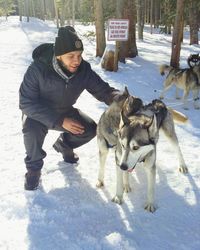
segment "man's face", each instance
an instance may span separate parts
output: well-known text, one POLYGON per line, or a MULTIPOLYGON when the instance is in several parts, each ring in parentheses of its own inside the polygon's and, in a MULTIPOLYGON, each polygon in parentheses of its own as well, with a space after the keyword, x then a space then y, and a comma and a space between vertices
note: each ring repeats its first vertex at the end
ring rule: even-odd
POLYGON ((69 71, 72 73, 75 73, 77 70, 82 60, 82 51, 73 51, 68 53, 67 53, 60 56, 57 56, 57 59, 61 61, 62 65, 69 71))

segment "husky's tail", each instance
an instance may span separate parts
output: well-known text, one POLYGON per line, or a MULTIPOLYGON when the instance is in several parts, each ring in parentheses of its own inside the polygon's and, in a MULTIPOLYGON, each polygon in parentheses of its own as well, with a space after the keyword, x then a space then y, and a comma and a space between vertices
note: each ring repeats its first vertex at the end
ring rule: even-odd
POLYGON ((159 66, 159 69, 160 73, 162 76, 166 74, 164 73, 170 73, 168 72, 174 68, 170 66, 165 64, 163 64, 159 66))
POLYGON ((182 123, 186 123, 188 121, 188 117, 182 113, 176 110, 171 108, 172 107, 167 107, 168 109, 171 113, 174 121, 176 121, 182 123))

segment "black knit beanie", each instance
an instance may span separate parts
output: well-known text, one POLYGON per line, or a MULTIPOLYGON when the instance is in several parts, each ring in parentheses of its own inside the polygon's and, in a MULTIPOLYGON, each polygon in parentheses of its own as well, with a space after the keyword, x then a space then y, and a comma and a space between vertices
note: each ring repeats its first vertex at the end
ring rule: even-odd
POLYGON ((55 44, 54 53, 55 51, 55 56, 59 56, 73 51, 83 51, 83 46, 82 42, 79 37, 78 37, 74 28, 70 26, 66 26, 64 27, 60 27, 58 31, 58 36, 56 37, 55 44))

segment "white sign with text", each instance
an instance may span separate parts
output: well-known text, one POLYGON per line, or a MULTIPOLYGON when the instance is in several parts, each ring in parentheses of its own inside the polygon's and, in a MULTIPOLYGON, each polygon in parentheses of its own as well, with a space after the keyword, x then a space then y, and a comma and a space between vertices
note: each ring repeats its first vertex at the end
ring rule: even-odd
POLYGON ((107 36, 108 41, 127 41, 128 39, 129 24, 129 20, 127 19, 110 19, 112 20, 108 20, 108 38, 107 36))

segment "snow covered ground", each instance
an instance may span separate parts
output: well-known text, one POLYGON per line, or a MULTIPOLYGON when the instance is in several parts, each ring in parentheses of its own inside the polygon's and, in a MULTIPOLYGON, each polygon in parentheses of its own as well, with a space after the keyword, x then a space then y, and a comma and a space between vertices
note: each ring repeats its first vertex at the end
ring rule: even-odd
MULTIPOLYGON (((21 24, 16 17, 9 17, 7 22, 2 18, 0 22, 0 129, 1 154, 0 162, 0 250, 112 250, 200 250, 200 244, 200 119, 200 110, 194 110, 190 96, 190 108, 187 112, 181 108, 181 101, 174 100, 174 88, 169 92, 165 100, 166 104, 184 113, 190 118, 187 125, 176 124, 176 129, 182 151, 190 172, 185 176, 178 172, 178 161, 165 137, 161 134, 158 146, 156 186, 156 203, 158 208, 154 214, 148 213, 143 209, 146 193, 146 176, 144 170, 139 167, 132 173, 131 178, 132 192, 124 196, 124 203, 120 206, 110 201, 115 191, 115 168, 113 152, 108 157, 106 172, 106 185, 104 189, 99 189, 95 187, 98 169, 98 151, 95 139, 76 150, 80 157, 80 162, 78 166, 72 166, 63 163, 60 155, 53 150, 52 145, 59 134, 50 130, 45 142, 44 148, 47 153, 42 175, 42 189, 32 192, 24 191, 23 186, 25 169, 23 160, 24 156, 24 149, 21 130, 21 113, 18 108, 18 90, 24 74, 31 60, 32 50, 38 45, 44 42, 53 42, 57 31, 54 24, 33 19, 28 24, 24 20, 21 24)), ((106 72, 100 68, 99 58, 95 58, 95 49, 93 40, 83 35, 95 27, 83 26, 79 24, 75 27, 83 40, 85 49, 84 56, 91 64, 94 70, 113 86, 122 89, 127 85, 131 93, 140 97, 147 102, 159 97, 163 80, 158 71, 158 65, 162 63, 169 63, 171 50, 171 37, 156 32, 152 36, 147 29, 144 34, 144 41, 137 41, 139 56, 133 59, 128 59, 126 65, 120 64, 118 73, 106 72)), ((76 105, 97 121, 106 106, 100 103, 87 93, 84 93, 76 105)), ((186 60, 189 54, 200 52, 199 46, 189 46, 189 35, 186 30, 181 53, 181 67, 187 67, 186 60)))

